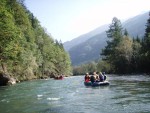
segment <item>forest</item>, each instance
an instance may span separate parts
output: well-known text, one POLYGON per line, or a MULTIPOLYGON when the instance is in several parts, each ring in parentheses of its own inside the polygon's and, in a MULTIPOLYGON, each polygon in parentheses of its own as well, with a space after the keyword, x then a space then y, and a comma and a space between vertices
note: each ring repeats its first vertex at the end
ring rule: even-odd
MULTIPOLYGON (((107 39, 107 44, 104 49, 103 47, 101 54, 100 52, 101 57, 100 59, 95 61, 91 62, 78 66, 74 66, 73 68, 73 72, 75 75, 80 74, 84 74, 87 72, 99 71, 103 71, 107 73, 122 74, 137 74, 142 73, 149 74, 150 72, 150 47, 150 14, 149 12, 149 17, 145 26, 146 26, 145 33, 144 37, 138 37, 140 36, 135 37, 131 37, 128 32, 127 29, 123 28, 121 23, 119 19, 115 17, 112 19, 112 23, 109 25, 109 29, 106 32, 108 40, 107 39)), ((134 28, 137 29, 139 28, 134 28)))
POLYGON ((61 74, 68 76, 71 75, 72 70, 71 67, 71 63, 70 58, 68 54, 64 49, 63 45, 61 41, 54 40, 52 36, 46 31, 46 29, 41 26, 40 23, 36 17, 28 10, 24 4, 24 0, 1 0, 0 5, 0 72, 2 76, 2 73, 14 78, 19 81, 29 80, 34 79, 51 77, 60 75, 61 74))
MULTIPOLYGON (((46 29, 41 26, 37 18, 28 10, 24 4, 24 0, 1 0, 0 5, 0 66, 0 76, 4 74, 14 78, 19 81, 29 80, 34 79, 45 78, 57 76, 61 74, 68 76, 72 74, 71 61, 69 55, 65 50, 61 41, 56 40, 48 33, 46 29)), ((113 18, 108 30, 106 32, 108 40, 107 41, 107 47, 103 48, 100 54, 101 58, 95 61, 92 61, 88 63, 73 67, 73 75, 85 74, 86 72, 101 71, 105 71, 106 73, 129 74, 143 73, 150 74, 150 65, 149 67, 150 61, 150 15, 145 26, 146 26, 145 33, 144 37, 131 37, 126 29, 122 27, 121 23, 119 19, 115 17, 113 18)))

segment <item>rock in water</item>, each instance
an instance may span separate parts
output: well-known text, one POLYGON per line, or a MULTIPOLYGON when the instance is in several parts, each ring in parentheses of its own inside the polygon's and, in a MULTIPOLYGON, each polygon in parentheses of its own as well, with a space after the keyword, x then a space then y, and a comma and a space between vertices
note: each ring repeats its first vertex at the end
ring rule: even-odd
POLYGON ((7 85, 11 85, 16 84, 16 80, 14 78, 10 78, 7 84, 7 85))

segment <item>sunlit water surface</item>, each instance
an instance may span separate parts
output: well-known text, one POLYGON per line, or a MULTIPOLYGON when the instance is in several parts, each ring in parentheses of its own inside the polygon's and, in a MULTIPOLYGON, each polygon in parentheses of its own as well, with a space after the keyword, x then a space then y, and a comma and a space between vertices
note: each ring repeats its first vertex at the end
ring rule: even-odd
POLYGON ((150 77, 141 75, 131 76, 126 76, 108 75, 108 79, 110 83, 110 86, 92 87, 88 87, 84 86, 83 82, 84 76, 69 77, 62 80, 55 80, 51 79, 47 80, 37 80, 19 83, 15 85, 9 87, 5 86, 6 87, 0 87, 0 113, 150 113, 150 77))

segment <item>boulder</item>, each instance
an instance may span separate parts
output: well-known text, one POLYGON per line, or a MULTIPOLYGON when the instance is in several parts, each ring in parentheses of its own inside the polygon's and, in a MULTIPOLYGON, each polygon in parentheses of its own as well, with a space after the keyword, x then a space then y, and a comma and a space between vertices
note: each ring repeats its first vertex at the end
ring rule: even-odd
POLYGON ((10 78, 7 84, 7 85, 11 85, 16 84, 16 80, 14 78, 10 78))
POLYGON ((4 86, 7 85, 8 81, 9 81, 9 77, 5 74, 1 72, 0 75, 0 86, 4 86))
POLYGON ((16 80, 8 75, 2 72, 0 72, 0 86, 3 86, 16 84, 16 80))

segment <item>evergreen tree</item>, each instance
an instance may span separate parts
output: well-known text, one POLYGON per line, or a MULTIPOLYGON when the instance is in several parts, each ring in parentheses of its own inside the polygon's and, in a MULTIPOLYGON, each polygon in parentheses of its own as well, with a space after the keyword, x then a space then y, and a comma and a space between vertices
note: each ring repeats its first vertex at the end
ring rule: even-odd
POLYGON ((150 72, 149 68, 150 70, 150 64, 149 66, 150 62, 150 11, 149 14, 149 19, 147 21, 145 32, 144 41, 143 39, 142 47, 143 45, 142 50, 143 54, 142 55, 142 61, 144 66, 142 67, 146 67, 142 70, 145 72, 150 72))
POLYGON ((125 29, 124 34, 126 36, 130 35, 129 34, 127 30, 128 29, 125 29))
POLYGON ((115 16, 112 21, 112 23, 109 27, 109 29, 107 32, 106 30, 107 36, 109 39, 107 42, 107 46, 106 46, 104 50, 103 48, 101 55, 105 56, 103 58, 103 60, 105 60, 113 66, 111 67, 115 67, 115 61, 118 60, 118 58, 117 60, 118 54, 116 52, 116 48, 122 39, 123 35, 122 34, 122 26, 120 20, 118 20, 115 16))
POLYGON ((136 41, 140 43, 141 41, 138 35, 136 38, 136 41))

